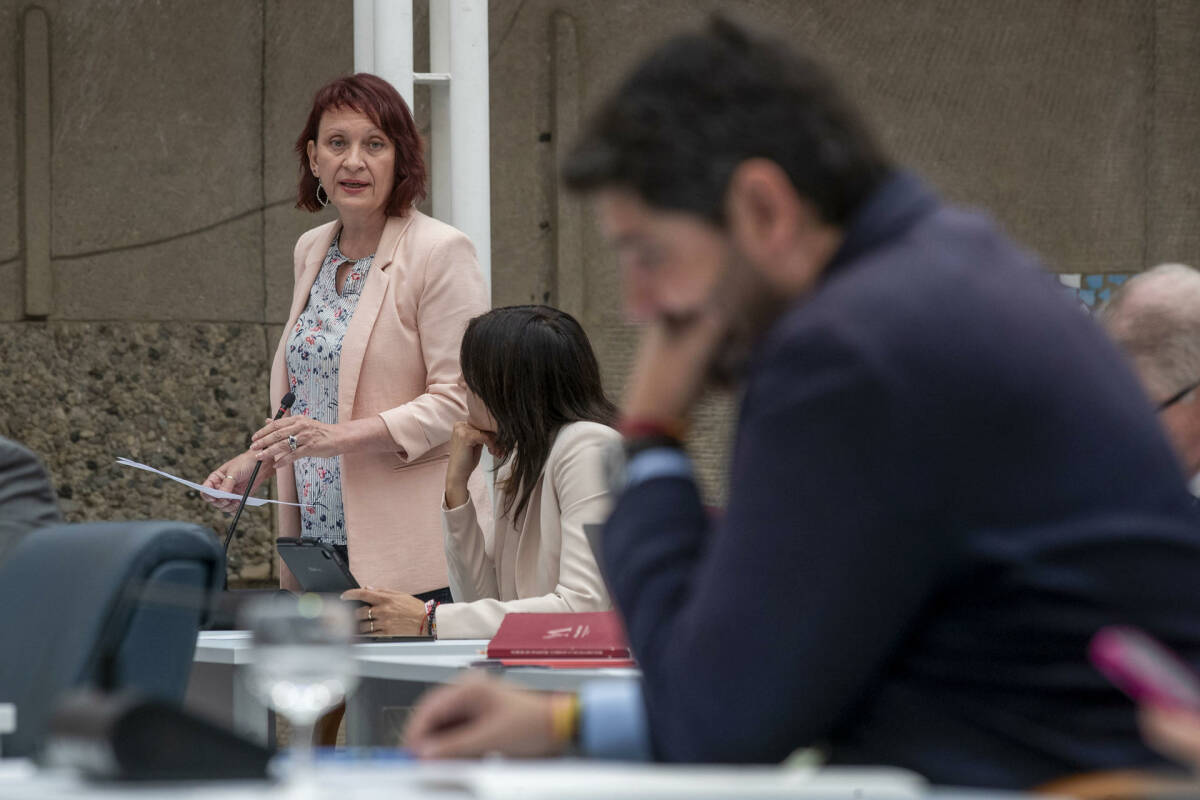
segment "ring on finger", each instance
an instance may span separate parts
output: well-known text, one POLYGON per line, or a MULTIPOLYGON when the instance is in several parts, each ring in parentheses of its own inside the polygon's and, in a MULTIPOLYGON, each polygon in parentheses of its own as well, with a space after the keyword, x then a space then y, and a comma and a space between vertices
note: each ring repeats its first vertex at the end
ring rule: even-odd
POLYGON ((298 443, 297 438, 293 435, 288 435, 287 438, 288 445, 291 451, 294 452, 298 449, 298 443))
POLYGON ((370 633, 374 633, 374 629, 375 630, 373 621, 370 621, 370 626, 369 631, 370 633))
POLYGON ((373 607, 368 607, 367 619, 370 621, 373 621, 373 607))

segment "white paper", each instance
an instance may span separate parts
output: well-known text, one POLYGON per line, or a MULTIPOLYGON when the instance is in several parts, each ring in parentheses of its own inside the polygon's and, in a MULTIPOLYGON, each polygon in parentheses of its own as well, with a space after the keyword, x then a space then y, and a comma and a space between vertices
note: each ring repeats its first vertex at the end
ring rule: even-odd
MULTIPOLYGON (((180 483, 209 496, 235 500, 241 500, 241 495, 214 489, 195 483, 123 457, 117 457, 116 463, 126 466, 150 472, 180 483)), ((300 504, 262 498, 248 497, 245 505, 255 507, 267 504, 273 504, 300 507, 300 504)))

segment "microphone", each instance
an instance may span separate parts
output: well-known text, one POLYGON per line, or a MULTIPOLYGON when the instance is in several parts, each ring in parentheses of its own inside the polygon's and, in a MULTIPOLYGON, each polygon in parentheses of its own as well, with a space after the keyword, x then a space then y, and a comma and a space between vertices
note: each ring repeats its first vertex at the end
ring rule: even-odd
MULTIPOLYGON (((227 531, 223 546, 226 553, 233 537, 239 520, 258 473, 262 465, 262 461, 257 461, 240 501, 232 521, 227 531)), ((281 400, 280 406, 273 420, 278 420, 290 409, 294 402, 296 396, 290 390, 281 400)))

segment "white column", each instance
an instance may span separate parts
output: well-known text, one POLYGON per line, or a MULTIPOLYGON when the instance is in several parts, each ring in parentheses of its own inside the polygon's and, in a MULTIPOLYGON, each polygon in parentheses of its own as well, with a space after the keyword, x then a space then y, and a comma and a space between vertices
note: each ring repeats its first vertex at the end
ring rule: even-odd
POLYGON ((431 86, 430 183, 434 216, 462 230, 474 243, 489 292, 491 285, 489 56, 487 0, 430 0, 430 73, 413 74, 413 23, 412 0, 354 0, 355 70, 370 71, 390 82, 412 108, 415 82, 431 86))
MULTIPOLYGON (((430 185, 433 217, 450 222, 453 216, 452 204, 450 134, 451 121, 450 112, 450 99, 451 81, 430 82, 431 122, 430 147, 430 185)), ((446 0, 432 0, 429 9, 430 73, 449 75, 451 46, 450 5, 446 0)))
POLYGON ((490 185, 490 142, 488 8, 487 0, 431 0, 449 5, 450 55, 450 90, 449 94, 451 185, 451 223, 469 236, 478 251, 479 260, 489 291, 491 284, 490 185))
POLYGON ((361 72, 374 73, 375 68, 374 31, 375 25, 374 0, 354 0, 353 7, 354 59, 354 72, 361 72))
POLYGON ((390 82, 397 90, 411 109, 413 104, 413 17, 411 0, 374 0, 374 32, 373 43, 375 74, 390 82))

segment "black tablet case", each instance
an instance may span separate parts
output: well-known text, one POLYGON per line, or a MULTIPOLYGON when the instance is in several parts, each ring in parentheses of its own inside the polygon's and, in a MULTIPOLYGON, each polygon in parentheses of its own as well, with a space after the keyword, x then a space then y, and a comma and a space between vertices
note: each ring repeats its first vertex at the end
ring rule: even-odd
POLYGON ((276 544, 280 555, 305 592, 329 594, 339 594, 350 589, 357 589, 359 585, 336 551, 328 544, 311 539, 279 538, 276 544))

